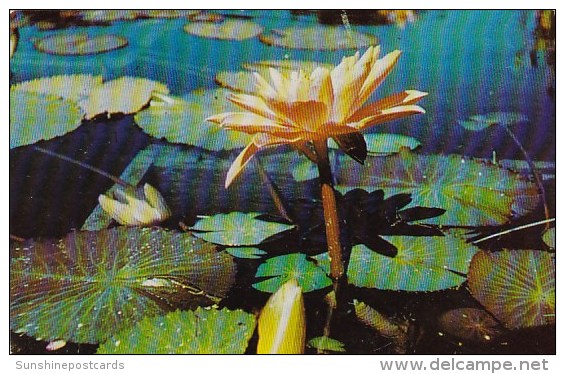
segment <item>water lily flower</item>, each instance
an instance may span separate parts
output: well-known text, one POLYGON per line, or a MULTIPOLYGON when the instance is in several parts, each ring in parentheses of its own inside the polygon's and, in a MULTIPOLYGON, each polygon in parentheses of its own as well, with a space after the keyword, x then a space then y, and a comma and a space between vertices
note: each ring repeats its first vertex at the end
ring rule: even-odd
POLYGON ((257 350, 257 354, 299 354, 304 353, 305 346, 306 328, 304 304, 302 290, 296 280, 292 279, 283 284, 268 300, 259 317, 258 322, 258 333, 259 337, 258 341, 257 350))
POLYGON ((256 92, 252 95, 238 93, 228 95, 228 99, 246 111, 240 112, 229 112, 210 116, 207 120, 218 124, 222 127, 255 135, 254 139, 236 158, 227 174, 226 187, 230 184, 257 151, 262 148, 282 144, 293 144, 300 148, 305 142, 337 137, 347 134, 355 134, 374 125, 411 115, 425 112, 423 108, 414 104, 427 94, 416 90, 407 90, 365 105, 365 103, 394 67, 401 53, 398 49, 379 59, 380 47, 370 47, 361 57, 359 52, 352 56, 344 57, 339 65, 331 70, 324 67, 318 67, 308 76, 302 70, 294 71, 287 75, 273 68, 269 68, 270 76, 270 83, 258 73, 254 73, 256 80, 256 92))
POLYGON ((163 221, 169 218, 171 213, 164 199, 157 189, 148 184, 144 184, 143 191, 137 191, 132 188, 119 188, 114 191, 114 199, 104 195, 100 195, 98 200, 103 210, 109 214, 112 218, 122 225, 137 226, 149 226, 163 221))

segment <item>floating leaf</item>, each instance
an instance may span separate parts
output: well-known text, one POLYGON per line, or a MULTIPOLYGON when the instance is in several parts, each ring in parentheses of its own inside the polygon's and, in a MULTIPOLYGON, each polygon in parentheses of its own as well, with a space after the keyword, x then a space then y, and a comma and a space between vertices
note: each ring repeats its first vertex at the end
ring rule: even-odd
MULTIPOLYGON (((365 141, 367 145, 367 153, 380 156, 393 154, 399 152, 404 148, 411 150, 418 148, 421 144, 417 139, 407 136, 397 134, 377 133, 370 134, 364 134, 365 141)), ((337 149, 338 145, 331 139, 329 142, 329 147, 332 148, 337 149)))
POLYGON ((441 315, 438 320, 439 327, 441 331, 462 339, 477 342, 487 343, 498 336, 502 334, 502 327, 490 314, 483 310, 474 308, 459 308, 447 312, 441 315))
POLYGON ((258 333, 259 337, 257 347, 257 354, 300 354, 304 353, 305 346, 306 326, 306 319, 303 294, 295 279, 291 279, 283 284, 268 300, 265 306, 262 310, 258 320, 258 333))
POLYGON ((255 91, 256 79, 252 71, 221 71, 216 74, 215 78, 215 82, 221 86, 237 92, 243 92, 250 93, 255 91))
POLYGON ((528 117, 520 113, 514 112, 492 112, 486 114, 480 115, 476 115, 472 116, 467 120, 462 120, 458 121, 460 125, 468 130, 475 131, 479 131, 491 126, 496 125, 500 125, 507 126, 523 122, 528 122, 528 117))
POLYGON ((545 231, 542 236, 542 239, 547 246, 553 249, 557 248, 556 247, 556 236, 555 238, 556 232, 555 227, 552 227, 545 231))
POLYGON ((228 19, 220 23, 212 22, 197 22, 189 23, 183 27, 187 33, 198 36, 215 39, 231 40, 235 40, 239 41, 255 37, 263 31, 263 27, 253 21, 228 19))
POLYGON ((260 259, 264 255, 268 253, 255 247, 228 247, 225 251, 234 257, 248 259, 260 259))
POLYGON ((314 71, 318 67, 324 67, 330 70, 334 67, 334 65, 315 61, 303 60, 263 60, 261 61, 246 63, 242 64, 243 68, 250 71, 254 71, 262 73, 268 73, 268 68, 274 68, 280 71, 285 72, 296 71, 301 70, 308 75, 314 71))
POLYGON ((528 250, 505 250, 493 253, 482 251, 475 255, 470 265, 468 277, 470 290, 474 297, 490 312, 510 329, 544 325, 555 323, 555 261, 551 254, 542 251, 528 250))
POLYGON ((169 90, 165 84, 144 78, 130 77, 123 77, 106 82, 93 88, 89 96, 79 102, 85 113, 87 119, 93 118, 97 115, 105 113, 111 114, 116 113, 120 113, 129 114, 137 112, 147 105, 154 93, 168 94, 169 90))
POLYGON ((260 264, 255 277, 271 277, 271 278, 254 284, 253 287, 264 292, 274 292, 285 283, 290 280, 295 279, 304 292, 309 292, 327 287, 331 285, 331 281, 322 268, 318 267, 314 262, 307 260, 307 255, 300 253, 279 256, 269 259, 264 264, 260 264))
POLYGON ((412 194, 413 204, 417 206, 441 208, 446 210, 445 214, 431 219, 426 222, 440 225, 471 226, 499 225, 505 223, 515 216, 522 216, 534 209, 539 201, 539 194, 535 185, 515 173, 496 166, 454 155, 448 156, 437 155, 425 156, 403 151, 393 156, 367 158, 364 168, 357 168, 353 163, 345 164, 335 173, 341 185, 336 187, 341 193, 359 187, 369 190, 382 189, 387 196, 402 193, 412 194))
POLYGON ((110 51, 128 46, 128 40, 123 37, 115 35, 103 35, 91 36, 85 33, 71 34, 66 33, 48 36, 44 38, 36 40, 34 43, 36 49, 42 52, 58 55, 83 55, 96 54, 110 51))
POLYGON ((102 84, 102 76, 80 75, 62 75, 40 78, 22 82, 13 85, 9 88, 14 91, 24 91, 45 94, 49 94, 61 98, 76 102, 88 96, 94 87, 102 84))
POLYGON ((252 213, 233 212, 226 214, 219 214, 199 220, 191 229, 205 232, 193 232, 194 235, 209 242, 229 246, 250 246, 255 245, 276 234, 292 229, 295 226, 280 223, 263 221, 255 218, 261 215, 258 213, 252 213))
POLYGON ((145 318, 131 328, 124 330, 113 336, 97 350, 97 354, 243 354, 254 331, 256 322, 254 316, 241 310, 215 309, 208 310, 199 308, 194 311, 176 311, 163 316, 145 318))
POLYGON ((18 147, 35 143, 41 140, 48 140, 65 134, 76 129, 81 125, 82 115, 80 108, 71 102, 66 100, 60 99, 54 96, 18 90, 16 91, 10 91, 10 148, 18 147))
POLYGON ((245 147, 252 140, 252 136, 241 132, 226 130, 215 124, 204 120, 214 114, 238 110, 235 106, 225 99, 229 91, 225 89, 217 89, 215 90, 197 90, 188 95, 184 99, 166 96, 160 96, 152 99, 150 108, 136 114, 135 121, 145 132, 156 138, 164 138, 170 142, 188 144, 215 151, 236 149, 245 147))
POLYGON ((157 229, 121 228, 100 231, 74 232, 59 240, 32 241, 13 245, 11 249, 10 280, 10 325, 12 330, 18 333, 25 333, 38 339, 55 340, 61 339, 81 343, 101 343, 118 330, 132 325, 146 316, 155 316, 182 306, 210 305, 225 295, 234 282, 235 268, 232 257, 224 253, 217 252, 214 246, 194 238, 188 234, 157 229))
POLYGON ((347 352, 344 348, 344 343, 341 342, 335 339, 323 336, 319 336, 321 337, 316 337, 309 340, 307 344, 311 347, 322 351, 339 352, 347 352))
POLYGON ((124 21, 134 20, 138 18, 174 18, 187 17, 192 15, 199 14, 199 10, 168 10, 164 9, 158 10, 128 10, 113 9, 109 10, 81 10, 82 19, 86 21, 99 22, 112 22, 126 20, 124 21))
MULTIPOLYGON (((418 291, 435 291, 458 286, 465 281, 465 277, 461 275, 466 273, 472 257, 478 251, 475 247, 458 238, 449 236, 416 237, 404 236, 383 236, 387 240, 396 247, 398 251, 395 257, 386 256, 375 252, 364 245, 357 245, 353 247, 347 273, 349 282, 355 286, 391 290, 418 291)), ((315 257, 325 269, 329 269, 329 262, 327 252, 315 257)))
POLYGON ((375 36, 358 32, 339 26, 316 25, 314 26, 298 26, 281 29, 276 29, 259 36, 260 40, 266 44, 280 47, 300 49, 323 50, 358 49, 378 44, 378 40, 375 36))

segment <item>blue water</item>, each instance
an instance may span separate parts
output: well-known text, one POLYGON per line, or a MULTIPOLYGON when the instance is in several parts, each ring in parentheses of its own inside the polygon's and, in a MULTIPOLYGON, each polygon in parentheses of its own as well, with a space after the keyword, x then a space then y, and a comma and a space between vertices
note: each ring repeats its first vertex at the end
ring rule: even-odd
MULTIPOLYGON (((555 84, 543 55, 539 56, 537 69, 530 64, 529 52, 532 48, 535 23, 534 11, 423 11, 416 22, 402 28, 394 26, 351 26, 355 30, 372 34, 379 38, 383 53, 398 49, 404 51, 396 67, 376 93, 376 97, 407 89, 416 89, 430 93, 420 104, 427 110, 426 114, 387 124, 373 131, 394 132, 417 137, 423 144, 423 151, 431 153, 455 153, 478 157, 490 157, 495 150, 500 158, 522 159, 522 155, 502 129, 492 128, 479 133, 472 133, 461 128, 456 121, 475 114, 497 111, 512 111, 526 114, 531 121, 514 127, 517 136, 534 159, 555 161, 555 100, 548 92, 548 87, 555 84)), ((307 51, 268 46, 255 38, 242 41, 215 40, 189 35, 182 30, 186 19, 153 19, 114 23, 110 26, 82 27, 53 31, 41 31, 33 27, 22 28, 19 48, 10 63, 14 82, 43 76, 84 73, 101 74, 107 79, 125 75, 145 77, 166 83, 174 94, 182 95, 199 87, 215 87, 214 76, 220 70, 240 70, 242 63, 267 59, 306 59, 336 63, 345 55, 353 54, 352 50, 330 51, 307 51), (114 33, 130 40, 126 48, 91 56, 55 56, 35 51, 31 40, 54 34, 84 31, 93 35, 114 33)), ((289 11, 235 11, 243 15, 250 15, 267 30, 317 22, 313 16, 291 16, 289 11)))

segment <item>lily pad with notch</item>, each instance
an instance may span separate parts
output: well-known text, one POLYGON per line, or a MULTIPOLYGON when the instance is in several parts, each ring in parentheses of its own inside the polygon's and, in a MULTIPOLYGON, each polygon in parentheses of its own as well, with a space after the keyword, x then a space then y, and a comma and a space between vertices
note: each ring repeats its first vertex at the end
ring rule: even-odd
POLYGON ((293 253, 295 254, 283 255, 268 259, 267 261, 259 266, 255 275, 256 278, 269 277, 269 279, 263 280, 253 284, 254 288, 264 292, 274 293, 284 284, 290 280, 295 279, 304 293, 309 292, 327 287, 331 285, 331 281, 324 270, 316 265, 314 261, 309 260, 305 254, 299 253, 293 253))
POLYGON ((192 307, 215 304, 226 294, 234 282, 236 269, 231 255, 217 251, 215 246, 195 238, 188 234, 169 231, 161 229, 119 227, 110 230, 74 232, 59 240, 28 241, 11 245, 10 284, 10 329, 17 333, 24 333, 42 340, 62 340, 80 343, 99 343, 104 341, 118 330, 131 326, 145 317, 163 314, 181 307, 192 307))
POLYGON ((231 212, 227 214, 219 214, 207 217, 198 221, 190 230, 195 230, 192 234, 198 237, 209 242, 229 246, 252 246, 263 242, 268 238, 285 231, 293 229, 295 226, 282 223, 272 222, 256 219, 262 214, 256 213, 231 212))

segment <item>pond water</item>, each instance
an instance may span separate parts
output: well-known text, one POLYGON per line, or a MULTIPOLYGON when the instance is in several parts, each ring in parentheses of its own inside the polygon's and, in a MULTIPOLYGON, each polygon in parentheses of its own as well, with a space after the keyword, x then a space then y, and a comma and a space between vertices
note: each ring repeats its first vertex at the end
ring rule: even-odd
MULTIPOLYGON (((484 159, 492 159, 524 160, 523 152, 500 125, 476 132, 466 130, 458 122, 476 115, 497 112, 520 113, 528 118, 512 126, 512 132, 534 162, 547 161, 550 177, 544 180, 550 217, 555 217, 554 171, 556 140, 555 70, 546 52, 536 50, 536 13, 532 11, 419 11, 416 20, 403 25, 349 25, 353 30, 376 36, 384 54, 397 49, 403 51, 397 65, 368 102, 406 88, 429 92, 420 104, 427 113, 381 125, 369 131, 414 136, 421 144, 419 155, 448 154, 484 159)), ((167 19, 158 18, 111 22, 103 26, 76 26, 55 30, 42 30, 32 25, 20 27, 18 49, 10 61, 11 84, 54 75, 88 74, 102 75, 105 81, 125 76, 143 77, 166 84, 172 96, 184 97, 198 88, 218 88, 215 78, 218 72, 242 70, 242 64, 266 60, 309 60, 336 65, 356 50, 306 50, 265 45, 256 37, 235 41, 199 37, 183 31, 187 18, 167 19), (33 43, 43 37, 84 31, 90 36, 114 34, 128 39, 127 47, 99 54, 75 56, 59 56, 38 51, 33 43)), ((136 183, 148 183, 157 188, 171 207, 172 217, 162 225, 175 230, 180 220, 190 227, 202 216, 239 211, 281 216, 273 200, 269 184, 259 176, 257 164, 247 169, 230 189, 224 189, 225 174, 237 152, 204 150, 198 147, 175 145, 148 135, 135 125, 134 115, 116 115, 85 120, 78 129, 55 139, 39 142, 40 146, 136 183), (143 159, 143 152, 152 153, 148 161, 143 159)), ((555 349, 555 325, 531 327, 509 331, 495 342, 468 342, 441 332, 436 316, 457 308, 481 306, 465 285, 429 293, 349 287, 347 296, 378 307, 380 312, 409 322, 408 343, 401 349, 354 318, 350 309, 336 316, 334 337, 346 344, 348 353, 398 354, 507 353, 551 354, 555 349)), ((97 197, 115 184, 111 180, 83 167, 36 151, 31 144, 10 150, 10 234, 22 238, 59 237, 97 221, 93 215, 99 207, 97 197)), ((317 180, 311 179, 296 182, 286 168, 295 161, 288 147, 265 151, 260 156, 264 170, 285 202, 298 230, 259 246, 273 256, 301 251, 309 255, 324 253, 326 247, 317 180)), ((259 263, 237 258, 238 272, 236 284, 221 306, 257 313, 270 295, 252 288, 259 263)), ((384 213, 367 217, 367 224, 384 235, 403 233, 425 236, 438 229, 434 225, 414 227, 402 220, 391 223, 388 214, 396 215, 404 206, 386 193, 384 199, 372 194, 384 213)), ((269 30, 319 24, 315 13, 298 14, 287 11, 217 11, 222 15, 249 19, 269 30)), ((546 248, 540 238, 542 225, 483 245, 486 250, 546 248)), ((321 289, 306 295, 308 339, 321 335, 327 307, 321 289)), ((546 218, 540 205, 528 215, 497 227, 475 228, 475 233, 485 235, 546 218)), ((45 344, 13 334, 13 350, 22 353, 45 353, 45 344)), ((342 215, 355 216, 365 212, 353 195, 344 193, 342 215)), ((95 345, 69 345, 62 353, 93 353, 95 345)), ((342 235, 350 245, 361 243, 350 227, 342 235)), ((340 160, 342 179, 356 169, 340 160)), ((333 41, 320 39, 321 45, 333 41)))

